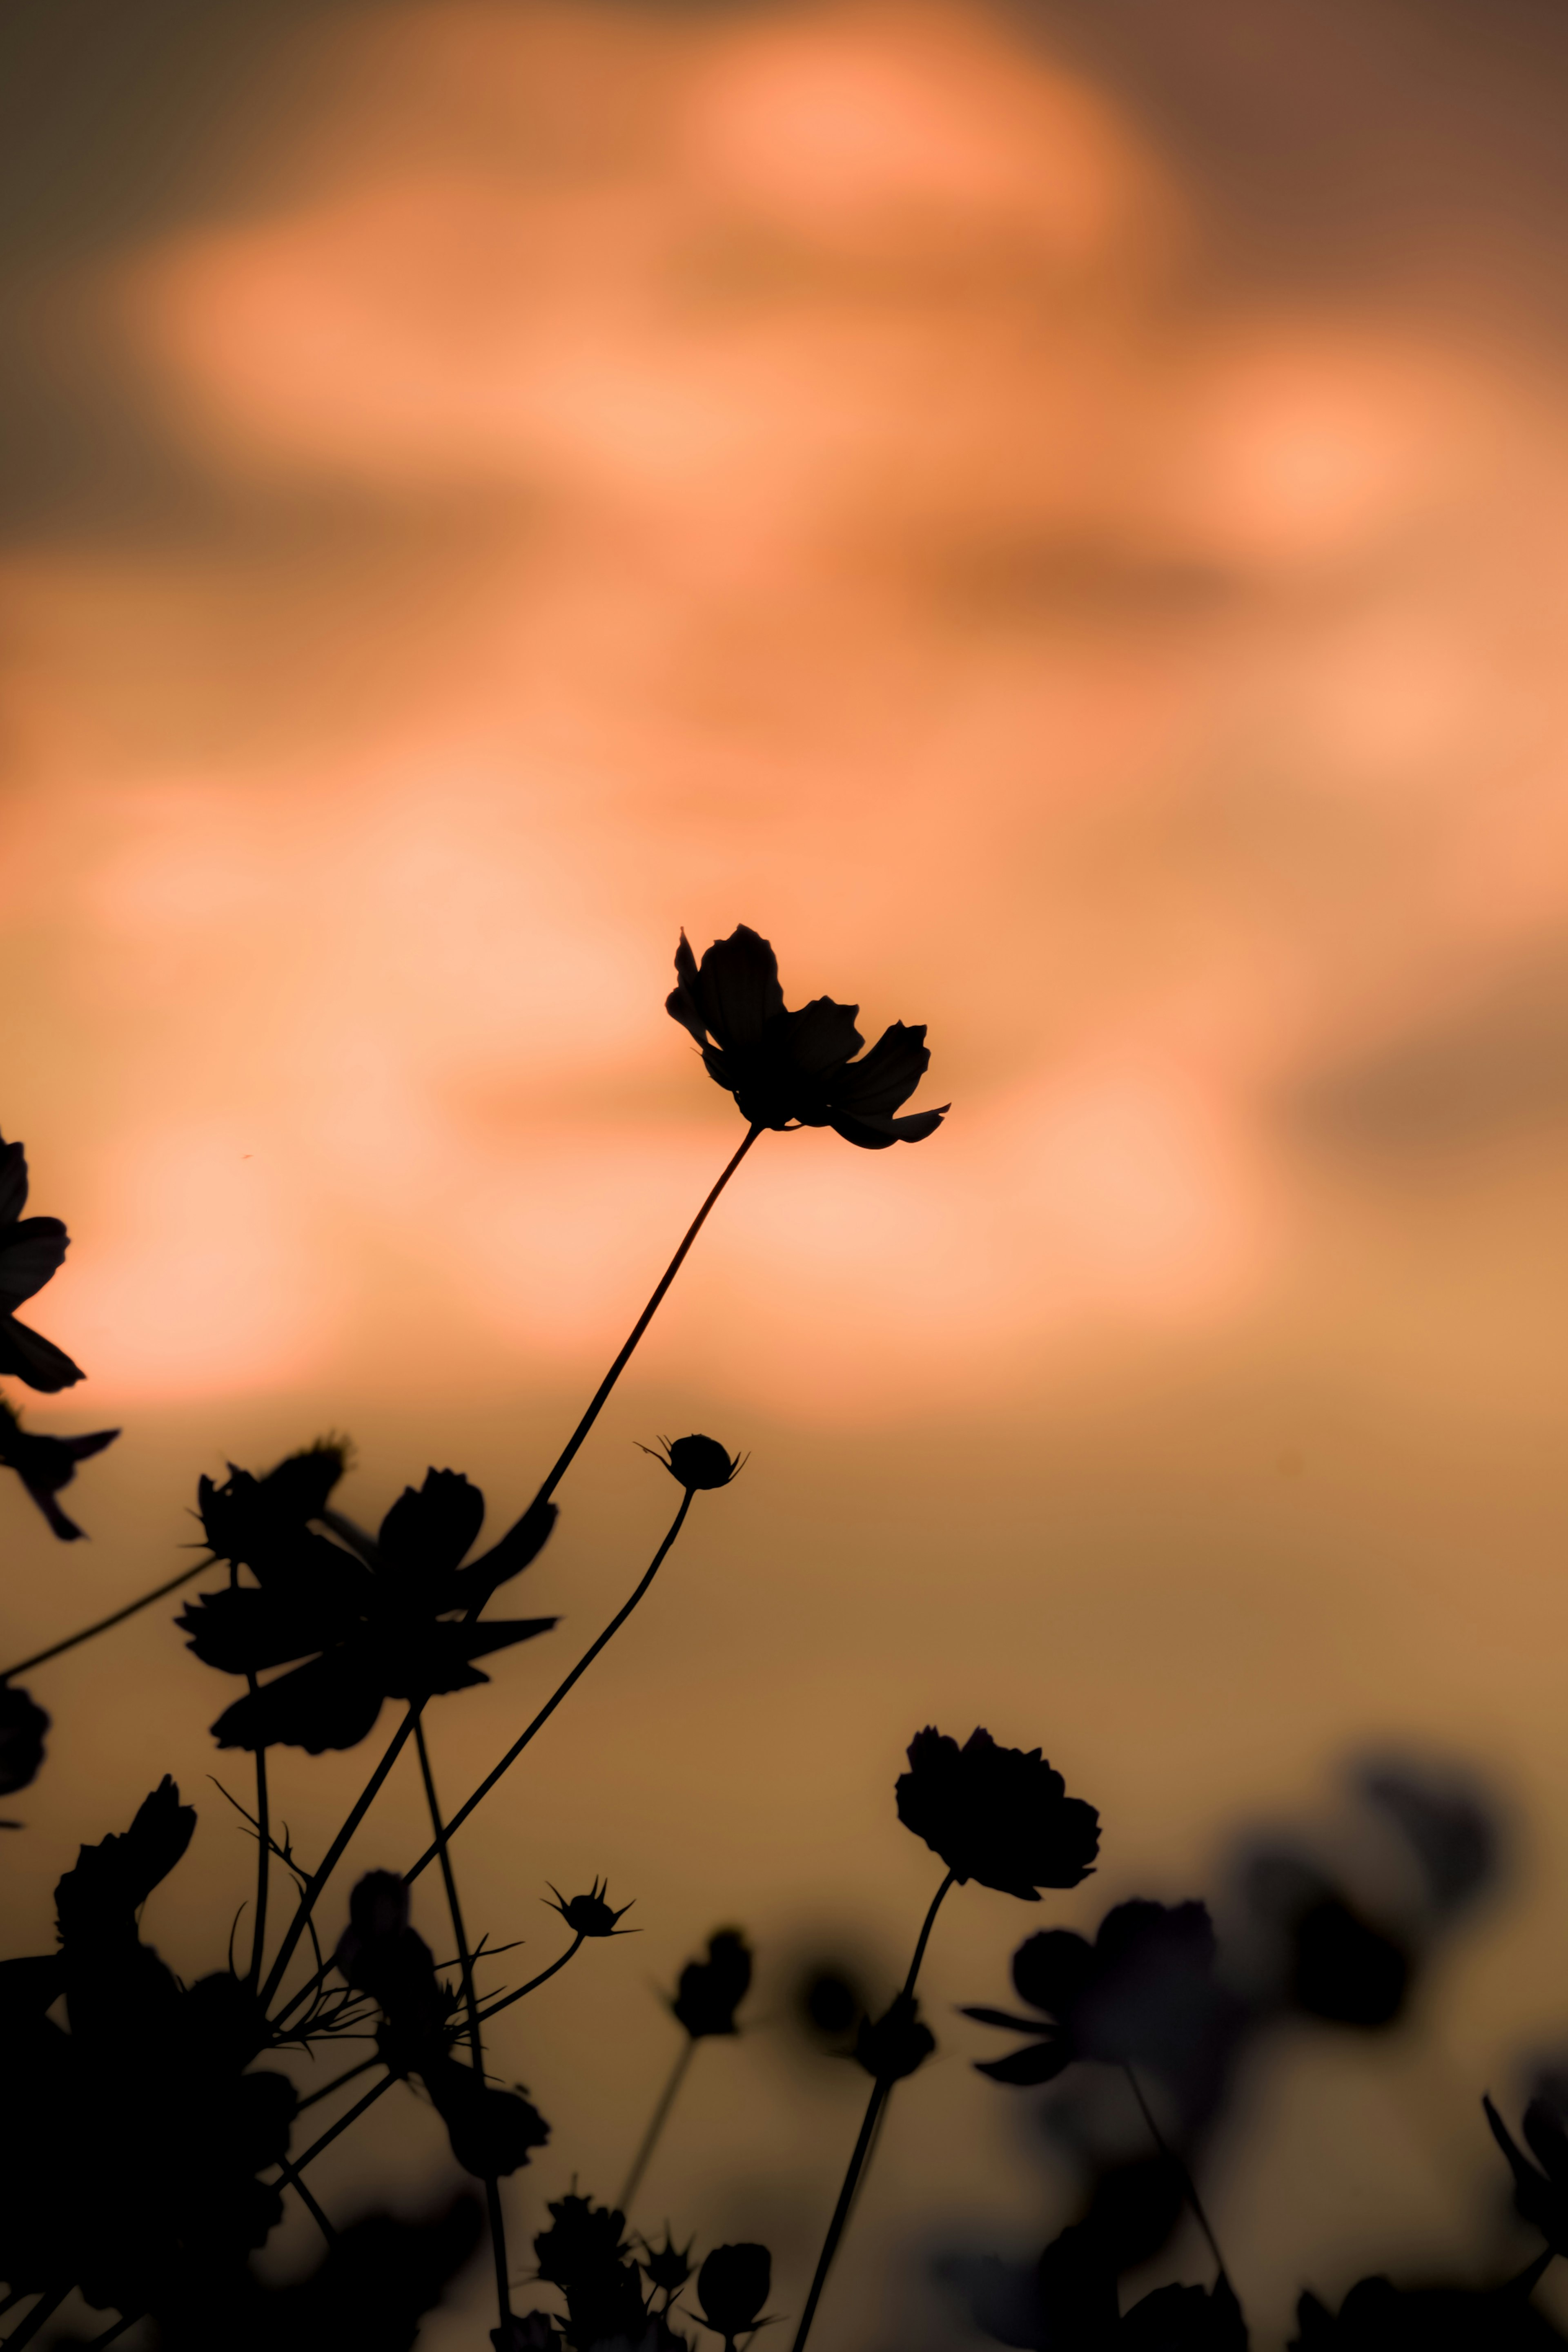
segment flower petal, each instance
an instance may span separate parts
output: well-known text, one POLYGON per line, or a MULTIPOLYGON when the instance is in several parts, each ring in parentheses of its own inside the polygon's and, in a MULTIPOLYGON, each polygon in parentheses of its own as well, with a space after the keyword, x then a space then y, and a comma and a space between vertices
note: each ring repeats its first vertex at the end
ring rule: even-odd
POLYGON ((0 1310, 14 1307, 40 1290, 58 1269, 68 1247, 68 1234, 62 1221, 50 1217, 32 1217, 0 1227, 0 1310))
POLYGON ((769 942, 743 924, 726 939, 713 943, 704 955, 698 973, 701 1009, 709 1033, 721 1047, 751 1047, 760 1043, 766 1021, 785 1010, 776 958, 769 942))
POLYGON ((675 958, 678 985, 665 1000, 665 1011, 685 1028, 700 1046, 706 1045, 706 1023, 703 1008, 697 966, 683 928, 675 958))
POLYGON ((0 1372, 16 1377, 39 1392, 55 1393, 86 1377, 81 1369, 58 1348, 11 1316, 0 1316, 0 1372))
POLYGON ((835 1116, 828 1122, 841 1138, 864 1149, 882 1150, 898 1142, 918 1142, 936 1131, 950 1106, 946 1104, 937 1109, 899 1118, 884 1117, 866 1118, 843 1114, 835 1116))
POLYGON ((323 1649, 329 1641, 347 1629, 341 1625, 323 1624, 318 1613, 269 1591, 246 1587, 226 1587, 199 1595, 183 1609, 175 1622, 189 1637, 187 1645, 203 1663, 229 1674, 253 1673, 285 1664, 323 1649))
POLYGON ((486 1507, 482 1492, 461 1474, 431 1468, 420 1490, 406 1488, 382 1522, 378 1541, 380 1572, 404 1584, 422 1584, 456 1568, 479 1533, 486 1507))
POLYGON ((0 1224, 10 1223, 20 1217, 27 1198, 28 1180, 24 1147, 19 1141, 0 1147, 0 1224))
POLYGON ((1053 2080, 1063 2072, 1075 2054, 1071 2043, 1064 2038, 1035 2042, 1002 2058, 988 2062, 976 2062, 976 2070, 994 2080, 1016 2087, 1034 2087, 1053 2080))
POLYGON ((818 1077, 841 1068, 861 1048, 864 1041, 855 1024, 859 1006, 841 1004, 825 996, 811 1001, 789 1016, 788 1055, 797 1071, 818 1077))
POLYGON ((486 1597, 529 1565, 542 1549, 553 1528, 559 1513, 555 1504, 548 1502, 535 1502, 492 1549, 463 1569, 455 1571, 447 1584, 454 1596, 450 1605, 466 1607, 482 1597, 486 1597))
POLYGON ((276 1744, 297 1746, 312 1754, 355 1747, 372 1730, 385 1696, 379 1682, 352 1654, 339 1652, 292 1670, 228 1707, 211 1728, 219 1747, 255 1749, 276 1744))
POLYGON ((896 1023, 887 1028, 862 1058, 845 1068, 831 1090, 833 1108, 861 1117, 891 1114, 911 1095, 929 1066, 930 1054, 925 1043, 925 1025, 896 1023))

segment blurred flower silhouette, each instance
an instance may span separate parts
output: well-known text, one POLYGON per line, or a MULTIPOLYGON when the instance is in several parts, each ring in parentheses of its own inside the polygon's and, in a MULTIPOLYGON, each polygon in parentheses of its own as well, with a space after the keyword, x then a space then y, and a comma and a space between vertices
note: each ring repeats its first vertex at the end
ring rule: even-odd
POLYGON ((13 1309, 44 1287, 61 1265, 68 1244, 67 1228, 57 1218, 22 1216, 29 1188, 24 1146, 15 1142, 0 1146, 0 1372, 14 1375, 37 1391, 52 1394, 83 1379, 84 1373, 63 1351, 16 1318, 13 1309))
POLYGON ((1532 2279, 1490 2291, 1452 2288, 1397 2290, 1385 2275, 1364 2279, 1346 2294, 1336 2316, 1311 2292, 1301 2295, 1297 2312, 1298 2335, 1291 2339, 1291 2352, 1543 2352, 1565 2340, 1526 2300, 1532 2279))
POLYGON ((1540 2232, 1556 2255, 1568 2254, 1568 2132, 1555 2105, 1539 2095, 1527 2105, 1523 2119, 1523 2134, 1536 2163, 1532 2165, 1512 2138, 1490 2096, 1482 2100, 1488 2124, 1512 2172, 1515 2185, 1515 2205, 1521 2217, 1540 2232))
POLYGON ((566 1900, 552 1885, 551 1892, 556 1900, 547 1907, 555 1908, 576 1935, 588 1938, 638 1932, 618 1928, 617 1923, 632 1906, 629 1905, 614 1910, 607 1903, 607 1884, 595 1879, 589 1893, 566 1900))
POLYGON ((1172 1907, 1136 1899, 1116 1906, 1104 1916, 1093 1943, 1069 1930, 1048 1930, 1026 1939, 1012 1958, 1011 1978, 1020 1998, 1043 2014, 1044 2022, 983 2007, 966 2008, 962 2013, 984 2024, 1035 2036, 1028 2045, 1000 2059, 978 2063, 977 2070, 1000 2083, 1027 2087, 1049 2083, 1077 2057, 1159 2066, 1181 2056, 1205 2027, 1217 1997, 1212 1979, 1216 1940, 1206 1906, 1194 1901, 1172 1907))
POLYGON ((645 2244, 641 2265, 653 2288, 664 2294, 667 2300, 679 2293, 693 2274, 690 2262, 691 2242, 682 2250, 674 2245, 672 2233, 666 2224, 664 2244, 657 2248, 645 2244))
POLYGON ((696 1041, 710 1077, 733 1095, 742 1114, 755 1128, 831 1127, 847 1140, 870 1150, 924 1139, 936 1129, 949 1106, 902 1117, 893 1116, 918 1085, 930 1063, 924 1025, 890 1025, 862 1059, 855 1060, 864 1042, 854 1024, 858 1008, 822 996, 792 1012, 785 1006, 771 944, 744 925, 706 950, 699 966, 683 931, 675 960, 678 982, 665 1007, 696 1041))
POLYGON ((212 1728, 220 1747, 298 1746, 312 1753, 354 1746, 371 1731, 387 1696, 419 1699, 484 1683, 475 1659, 547 1633, 554 1618, 476 1622, 474 1617, 498 1585, 524 1569, 542 1548, 555 1519, 553 1506, 533 1507, 489 1552, 462 1567, 485 1517, 483 1494, 460 1474, 432 1469, 420 1490, 405 1489, 372 1539, 334 1514, 335 1541, 308 1524, 321 1517, 341 1454, 334 1449, 314 1449, 284 1464, 265 1481, 235 1469, 222 1489, 204 1479, 199 1492, 204 1527, 216 1556, 249 1569, 256 1582, 202 1594, 178 1619, 198 1658, 227 1674, 248 1674, 308 1658, 227 1708, 212 1728))
POLYGON ((697 2278, 698 2318, 703 2326, 724 2337, 727 2347, 733 2347, 737 2337, 756 2329, 770 2289, 771 2269, 769 2251, 758 2243, 742 2242, 716 2247, 704 2261, 697 2278))
POLYGON ((879 2019, 863 2018, 859 2024, 852 2054, 857 2063, 878 2083, 889 2085, 914 2074, 936 2049, 936 2038, 919 2020, 917 2000, 913 1994, 900 1991, 879 2019))
POLYGON ((31 1784, 43 1761, 45 1736, 52 1720, 24 1689, 0 1683, 0 1795, 8 1795, 31 1784))
POLYGON ((120 1435, 119 1429, 67 1437, 25 1432, 16 1412, 0 1399, 0 1465, 16 1470, 25 1489, 61 1541, 79 1539, 84 1531, 64 1512, 56 1499, 59 1491, 73 1481, 78 1463, 102 1451, 120 1435))
POLYGON ((662 1452, 641 1445, 640 1449, 662 1464, 685 1491, 708 1491, 721 1488, 731 1482, 744 1465, 745 1456, 729 1456, 719 1443, 705 1435, 694 1434, 674 1441, 660 1438, 662 1452))
POLYGON ((960 1885, 972 1880, 1033 1903, 1040 1887, 1071 1888, 1090 1874, 1099 1845, 1098 1816, 1092 1806, 1066 1795, 1064 1780, 1035 1751, 998 1747, 985 1729, 977 1729, 961 1748, 956 1741, 929 1727, 916 1735, 907 1751, 911 1769, 895 1782, 898 1818, 945 1861, 960 1885))
POLYGON ((711 1936, 706 1959, 690 1961, 682 1970, 676 1995, 671 2002, 672 2011, 692 2040, 737 2033, 735 2012, 750 1986, 753 1956, 738 1930, 723 1929, 711 1936))

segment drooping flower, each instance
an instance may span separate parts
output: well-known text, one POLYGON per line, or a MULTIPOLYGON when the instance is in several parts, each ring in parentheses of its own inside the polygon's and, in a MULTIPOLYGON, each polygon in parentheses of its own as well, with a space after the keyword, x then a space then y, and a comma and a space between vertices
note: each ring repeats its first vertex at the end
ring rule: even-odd
POLYGON ((961 1885, 971 1879, 1032 1903, 1041 1887, 1068 1888, 1078 1885, 1092 1870, 1099 1843, 1098 1816, 1092 1806, 1065 1794, 1065 1781, 1035 1749, 1028 1752, 998 1746, 985 1729, 977 1729, 964 1745, 929 1727, 916 1735, 908 1750, 910 1770, 898 1779, 895 1790, 899 1819, 945 1861, 961 1885))
POLYGON ((607 1881, 601 1884, 596 1877, 589 1893, 565 1899, 552 1885, 553 1904, 547 1906, 556 1909, 574 1933, 585 1938, 607 1937, 615 1934, 630 1934, 637 1931, 619 1929, 617 1924, 632 1905, 614 1909, 607 1902, 607 1881))
POLYGON ((68 1541, 80 1538, 84 1532, 58 1506, 57 1493, 73 1481, 78 1464, 105 1449, 120 1433, 119 1429, 66 1437, 25 1431, 12 1408, 0 1399, 0 1465, 16 1472, 25 1489, 59 1539, 68 1541))
POLYGON ((658 1442, 664 1452, 643 1446, 638 1448, 660 1463, 686 1491, 710 1491, 724 1487, 731 1482, 744 1465, 745 1456, 729 1456, 719 1443, 705 1435, 694 1434, 673 1441, 662 1437, 658 1442))
POLYGON ((772 946, 749 928, 742 926, 708 948, 698 965, 683 930, 675 961, 678 985, 666 1001, 666 1010, 694 1036, 710 1076, 734 1097, 744 1117, 755 1126, 775 1129, 830 1126, 845 1139, 873 1150, 923 1139, 936 1130, 948 1107, 895 1117, 930 1064, 924 1024, 893 1024, 860 1060, 863 1040, 854 1023, 859 1008, 821 997, 794 1011, 786 1009, 772 946))
POLYGON ((528 1566, 546 1541, 556 1517, 553 1505, 534 1506, 487 1553, 462 1566, 484 1520, 484 1496, 464 1475, 433 1468, 420 1489, 404 1489, 373 1540, 334 1514, 332 1540, 319 1526, 341 1459, 340 1451, 319 1448, 291 1458, 261 1481, 235 1469, 223 1488, 201 1482, 203 1528, 216 1556, 248 1569, 256 1581, 204 1593, 178 1619, 203 1661, 232 1675, 290 1668, 225 1710, 212 1728, 220 1747, 298 1746, 312 1753, 354 1746, 371 1730, 386 1697, 422 1698, 484 1683, 475 1659, 550 1631, 555 1618, 477 1622, 477 1612, 498 1586, 528 1566))
POLYGON ((671 2004, 672 2011, 692 2040, 737 2033, 735 2012, 750 1986, 753 1957, 742 1936, 736 1930, 723 1929, 710 1937, 706 1959, 691 1961, 682 1969, 677 1993, 671 2004))
POLYGON ((22 1688, 0 1683, 0 1795, 9 1795, 31 1784, 43 1761, 45 1738, 52 1719, 22 1688))
POLYGON ((82 1370, 57 1346, 17 1320, 13 1310, 45 1286, 62 1264, 69 1243, 66 1226, 57 1218, 21 1215, 27 1200, 28 1181, 24 1147, 18 1142, 0 1146, 0 1373, 11 1374, 39 1392, 55 1393, 84 1378, 82 1370))
POLYGON ((769 2250, 758 2242, 742 2242, 716 2247, 704 2261, 697 2276, 698 2316, 700 2323, 732 2345, 737 2337, 756 2328, 771 2288, 771 2266, 769 2250))
POLYGON ((1214 1932, 1206 1906, 1197 1901, 1173 1906, 1136 1900, 1115 1906, 1104 1916, 1093 1944, 1070 1930, 1048 1930, 1027 1939, 1013 1957, 1011 1975, 1019 1996, 1042 2015, 1031 2020, 988 2008, 967 2007, 962 2013, 984 2024, 1031 2035, 1030 2042, 1003 2058, 980 2063, 977 2070, 1003 2084, 1028 2087, 1051 2081, 1077 2058, 1159 2065, 1186 2048, 1205 2027, 1213 1995, 1214 1932))

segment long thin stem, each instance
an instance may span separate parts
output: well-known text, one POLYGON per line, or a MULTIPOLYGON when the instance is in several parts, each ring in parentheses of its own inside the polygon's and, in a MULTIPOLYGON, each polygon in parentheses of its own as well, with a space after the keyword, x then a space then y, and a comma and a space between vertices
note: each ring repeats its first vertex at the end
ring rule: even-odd
POLYGON ((263 2007, 268 2007, 278 1990, 292 1955, 309 1920, 318 1899, 382 1785, 417 1722, 420 1703, 413 1702, 324 1857, 301 1893, 293 1918, 271 1966, 260 1995, 263 2007))
POLYGON ((622 2212, 628 2213, 691 2062, 696 2044, 695 2039, 687 2036, 652 2116, 626 2180, 617 2201, 622 2212))
MULTIPOLYGON (((821 2252, 793 2346, 793 2352, 803 2352, 828 2274, 856 2197, 857 2188, 875 2136, 881 2114, 894 2084, 879 2079, 873 2084, 862 2126, 821 2252)), ((956 1874, 950 1870, 934 1896, 922 1927, 903 1990, 904 1997, 912 1997, 939 1907, 956 1881, 956 1874)))
POLYGON ((44 2296, 4 2341, 5 2347, 20 2347, 29 2343, 66 2300, 72 2289, 68 2285, 44 2296))
POLYGON ((298 2158, 283 2160, 277 2185, 299 2187, 299 2175, 339 2137, 355 2122, 401 2078, 388 2074, 298 2158))
POLYGON ((652 1320, 716 1202, 763 1129, 754 1124, 706 1196, 622 1348, 617 1355, 535 1498, 542 1502, 549 1498, 582 1444, 620 1376, 652 1320))
MULTIPOLYGON (((270 1846, 266 1748, 259 1746, 256 1751, 256 1806, 258 1849, 256 1916, 248 1980, 253 1991, 259 1986, 265 1947, 269 1876, 270 1846)), ((259 1687, 255 1673, 247 1675, 248 1688, 253 1700, 259 1687)))
MULTIPOLYGON (((474 1980, 472 1958, 467 1939, 423 1724, 416 1719, 414 1728, 418 1757, 440 1863, 459 1963, 476 2084, 483 2085, 484 2077, 482 2028, 474 1980)), ((499 2330, 504 2340, 511 2317, 507 2255, 498 2179, 493 2171, 484 2176, 496 2277, 499 2330)))
POLYGON ((379 2055, 373 2055, 358 2063, 298 2102, 295 2111, 297 2115, 325 2098, 381 2063, 379 2055))
POLYGON ((117 1625, 176 1590, 214 1565, 210 1555, 115 1612, 0 1673, 0 1685, 62 1654, 117 1625))
POLYGON ((305 2205, 329 2246, 335 2242, 338 2234, 334 2225, 301 2178, 296 2173, 289 2183, 305 2205))
POLYGON ((1223 2256, 1189 2169, 1185 2162, 1169 2145, 1162 2133, 1130 2062, 1124 2062, 1124 2070, 1145 2122, 1160 2154, 1176 2171, 1182 2181, 1186 2197, 1216 2263, 1219 2278, 1228 2284, 1228 2275, 1223 2256))
POLYGON ((480 2012, 481 2023, 486 2022, 517 2001, 533 1992, 565 1967, 581 1947, 585 1938, 580 1934, 570 1947, 537 1976, 513 1991, 492 2002, 480 2012))
MULTIPOLYGON (((644 1575, 628 1599, 498 1763, 445 1824, 445 1835, 449 1840, 517 1759, 646 1594, 660 1567, 681 1532, 695 1490, 686 1488, 676 1514, 644 1575)), ((439 1847, 434 1843, 405 1874, 406 1883, 412 1884, 437 1856, 439 1847)))

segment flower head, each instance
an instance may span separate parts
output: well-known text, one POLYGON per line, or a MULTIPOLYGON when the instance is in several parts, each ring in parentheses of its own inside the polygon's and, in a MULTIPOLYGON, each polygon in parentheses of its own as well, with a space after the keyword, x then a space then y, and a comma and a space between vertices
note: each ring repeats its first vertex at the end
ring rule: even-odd
POLYGON ((1136 1899, 1115 1906, 1104 1916, 1093 1944, 1068 1930, 1048 1930, 1027 1939, 1014 1956, 1011 1971, 1016 1992, 1041 2016, 1033 2020, 987 2008, 967 2008, 962 2013, 989 2026, 1028 2033, 1032 2041, 1006 2057, 979 2064, 977 2070, 1004 2084, 1027 2087, 1051 2081, 1077 2058, 1158 2064, 1195 2042, 1213 2000, 1214 1931, 1205 1905, 1194 1901, 1172 1907, 1136 1899))
POLYGON ((757 2327, 770 2289, 771 2269, 769 2251, 759 2243, 743 2242, 717 2247, 706 2259, 697 2275, 697 2293, 701 2307, 696 2315, 703 2325, 729 2342, 757 2327))
POLYGON ((863 2018, 860 2023, 852 2053, 857 2063, 877 2082, 889 2084, 913 2074, 936 2049, 935 2037, 918 2019, 918 2002, 914 1995, 900 1991, 880 2019, 863 2018))
POLYGON ((64 1512, 56 1499, 59 1491, 73 1480, 78 1464, 105 1449, 120 1433, 118 1429, 67 1437, 26 1432, 13 1408, 0 1400, 0 1465, 16 1471, 24 1487, 60 1540, 78 1540, 84 1531, 64 1512))
POLYGON ((0 1146, 0 1372, 14 1375, 37 1391, 52 1394, 78 1381, 85 1374, 62 1350, 16 1319, 12 1310, 45 1286, 62 1264, 69 1241, 65 1224, 54 1217, 23 1217, 29 1183, 23 1145, 15 1142, 0 1146))
POLYGON ((710 1937, 706 1959, 689 1962, 681 1973, 677 1993, 671 2004, 673 2013, 693 2040, 737 2032, 734 2013, 750 1986, 753 1956, 739 1931, 725 1928, 710 1937))
POLYGON ((934 1133, 948 1107, 895 1118, 930 1064, 924 1026, 894 1024, 858 1061, 863 1040, 854 1024, 859 1008, 821 997, 793 1012, 785 1007, 773 948, 754 931, 742 926, 708 948, 698 965, 683 930, 675 961, 678 985, 666 1001, 666 1009, 695 1038, 711 1078, 733 1095, 744 1117, 755 1126, 780 1130, 797 1126, 827 1127, 862 1148, 882 1150, 896 1141, 915 1142, 934 1133))
POLYGON ((589 1893, 566 1900, 552 1885, 553 1904, 548 1906, 555 1908, 576 1935, 585 1938, 607 1937, 612 1935, 637 1932, 619 1929, 617 1924, 632 1905, 614 1909, 607 1903, 607 1881, 601 1884, 596 1877, 589 1893))
POLYGON ((638 1448, 661 1463, 687 1492, 715 1490, 728 1485, 744 1466, 745 1456, 729 1456, 718 1442, 705 1435, 694 1434, 673 1441, 661 1437, 659 1441, 663 1453, 644 1446, 638 1448))
POLYGON ((964 1746, 929 1727, 916 1735, 908 1750, 910 1770, 898 1779, 895 1791, 899 1819, 945 1861, 961 1885, 971 1879, 1032 1903, 1041 1887, 1069 1888, 1090 1874, 1099 1846, 1098 1815, 1092 1806, 1066 1795, 1064 1780, 1042 1758, 1039 1748, 1028 1752, 998 1746, 985 1729, 977 1729, 964 1746))
POLYGON ((372 1728, 385 1697, 423 1698, 484 1683, 476 1659, 549 1631, 554 1618, 475 1622, 496 1588, 526 1567, 543 1546, 556 1517, 553 1505, 535 1505, 487 1553, 462 1565, 479 1532, 486 1508, 481 1492, 458 1473, 432 1469, 419 1490, 405 1489, 371 1540, 334 1514, 331 1538, 318 1526, 342 1462, 341 1449, 328 1445, 291 1457, 262 1480, 235 1469, 223 1488, 203 1480, 199 1495, 204 1528, 215 1554, 248 1570, 256 1581, 201 1594, 178 1619, 203 1662, 230 1674, 256 1674, 274 1665, 290 1669, 228 1707, 212 1728, 220 1746, 256 1748, 285 1743, 314 1752, 355 1746, 372 1728))
POLYGON ((667 2223, 663 2245, 655 2248, 644 2242, 644 2252, 640 2263, 653 2288, 670 2298, 681 2291, 692 2275, 693 2267, 689 2260, 691 2241, 684 2250, 675 2246, 667 2223))
POLYGON ((50 1727, 50 1717, 22 1688, 0 1683, 0 1794, 8 1795, 31 1784, 43 1761, 45 1736, 50 1727))

